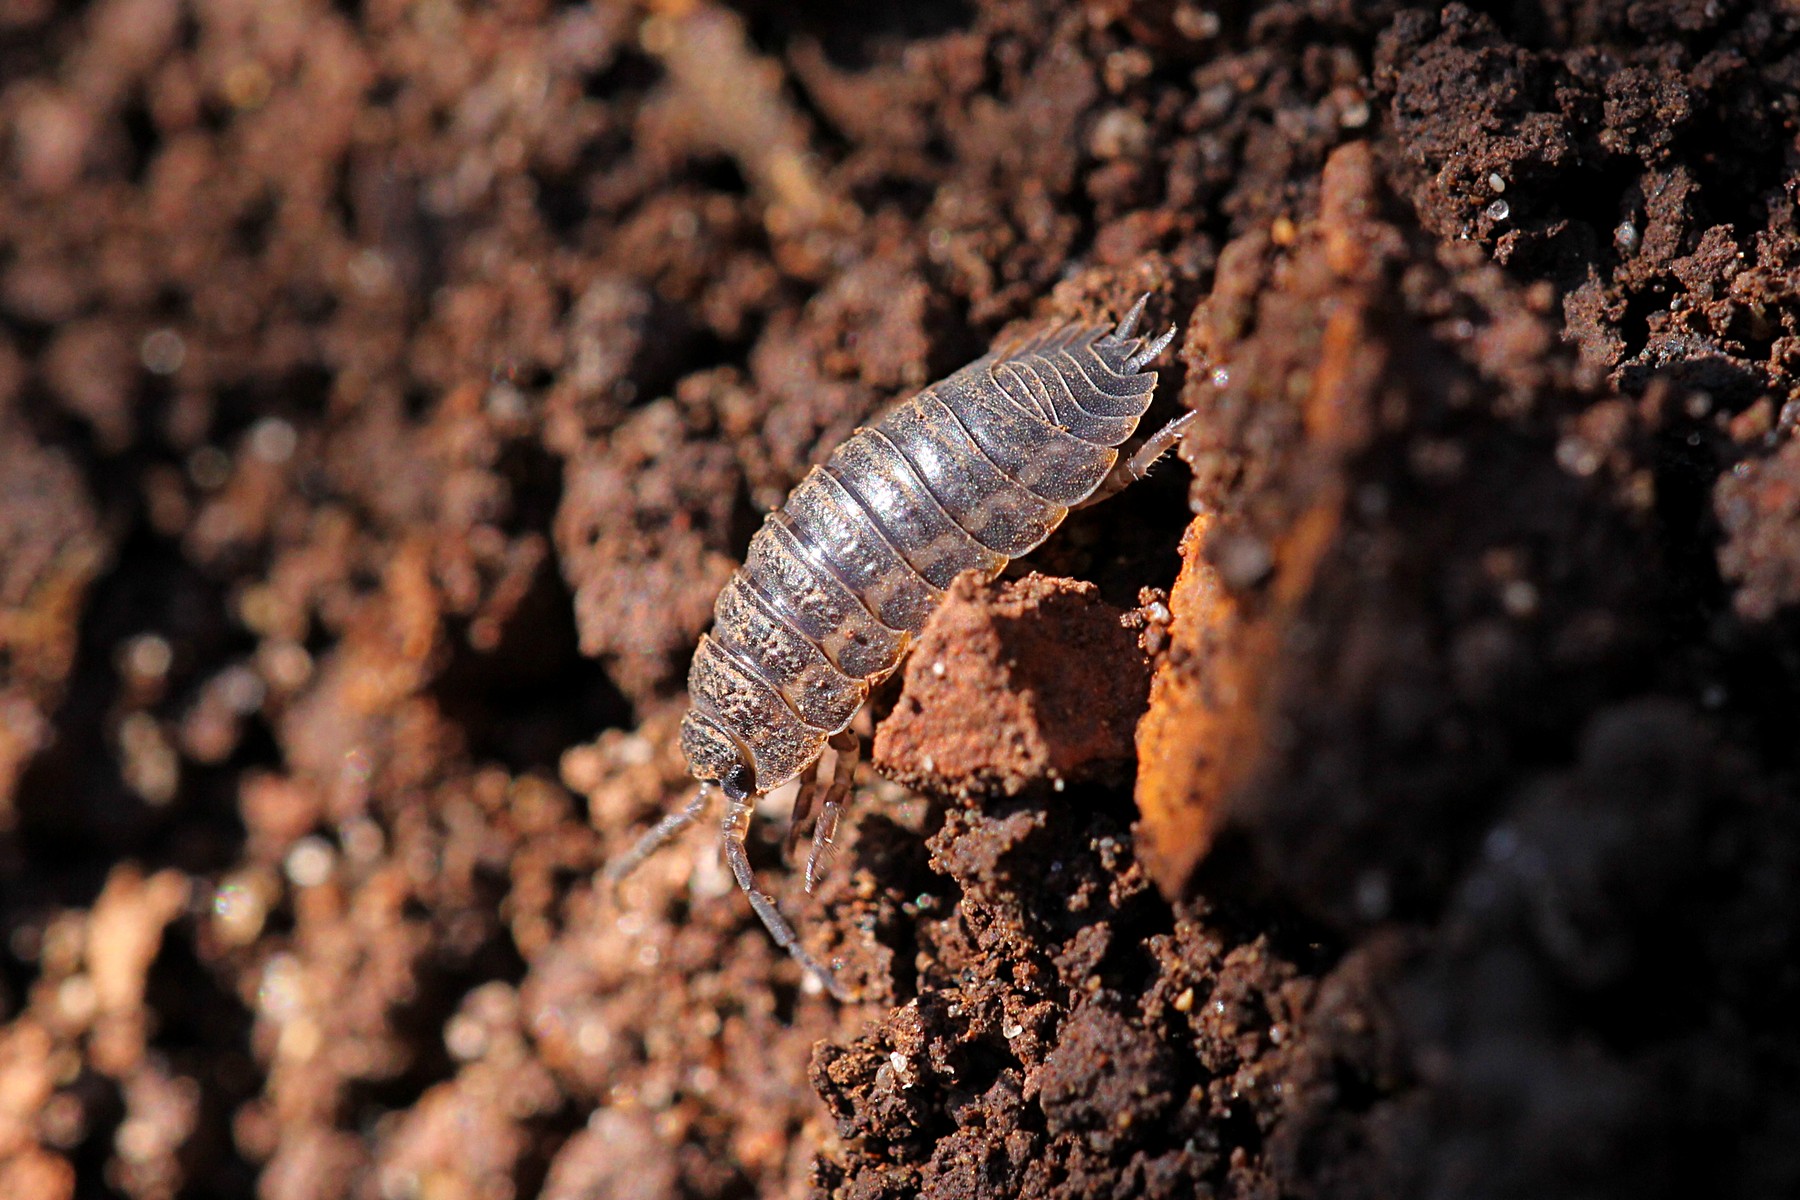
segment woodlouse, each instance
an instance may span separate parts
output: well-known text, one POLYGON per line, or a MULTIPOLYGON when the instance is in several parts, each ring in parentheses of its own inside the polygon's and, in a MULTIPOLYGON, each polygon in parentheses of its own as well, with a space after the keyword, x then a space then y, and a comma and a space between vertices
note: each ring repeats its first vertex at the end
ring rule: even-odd
POLYGON ((1134 335, 1147 295, 1116 326, 1065 324, 1021 342, 1007 343, 888 411, 873 427, 859 429, 805 477, 752 539, 745 563, 717 598, 713 631, 701 638, 689 674, 690 709, 681 726, 681 745, 700 790, 684 809, 664 819, 606 871, 616 881, 702 814, 715 787, 727 795, 723 842, 733 874, 772 936, 838 997, 844 996, 832 973, 806 952, 770 897, 757 890, 743 843, 755 798, 799 777, 789 847, 816 806, 818 813, 805 881, 810 892, 828 853, 861 747, 849 725, 873 687, 897 668, 953 578, 972 569, 990 578, 1044 541, 1072 509, 1106 497, 1142 475, 1176 440, 1192 413, 1172 421, 1123 461, 1118 448, 1133 435, 1153 396, 1158 375, 1142 371, 1175 337, 1174 327, 1149 342, 1134 335), (830 783, 821 801, 815 774, 827 744, 837 752, 830 783))

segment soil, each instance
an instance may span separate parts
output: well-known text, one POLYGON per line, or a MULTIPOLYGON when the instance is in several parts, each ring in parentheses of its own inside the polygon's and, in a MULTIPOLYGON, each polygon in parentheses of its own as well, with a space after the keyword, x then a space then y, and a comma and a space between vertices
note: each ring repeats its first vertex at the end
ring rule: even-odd
POLYGON ((1791 1196, 1800 1180, 1800 14, 1747 0, 1498 4, 767 3, 207 3, 0 4, 0 965, 0 1196, 428 1200, 690 1196, 1791 1196), (1082 511, 1002 582, 962 583, 862 724, 875 746, 831 873, 811 897, 782 855, 786 796, 768 798, 751 844, 760 877, 858 997, 838 1005, 768 940, 700 826, 612 892, 596 874, 690 789, 674 741, 687 657, 763 514, 861 421, 1012 333, 1051 319, 1112 317, 1148 291, 1150 321, 1181 326, 1150 422, 1197 411, 1179 458, 1115 499, 1082 511))

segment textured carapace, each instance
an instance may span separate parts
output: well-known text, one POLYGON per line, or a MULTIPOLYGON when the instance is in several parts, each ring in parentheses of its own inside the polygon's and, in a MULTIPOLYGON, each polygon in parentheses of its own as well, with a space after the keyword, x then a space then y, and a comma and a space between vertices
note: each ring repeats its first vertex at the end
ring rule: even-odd
POLYGON ((897 668, 953 578, 971 569, 990 577, 1044 541, 1069 512, 1101 487, 1150 403, 1158 376, 1139 372, 1147 348, 1128 329, 1072 325, 994 351, 894 408, 873 427, 859 430, 802 481, 751 541, 745 565, 719 595, 712 634, 702 638, 688 677, 692 709, 682 725, 682 745, 695 778, 722 781, 746 767, 753 791, 766 792, 792 779, 821 755, 830 736, 848 725, 874 685, 897 668))
POLYGON ((1175 329, 1148 343, 1133 334, 1146 302, 1142 299, 1116 327, 1070 324, 1005 345, 893 408, 875 426, 858 430, 806 476, 752 539, 745 564, 717 598, 713 631, 701 639, 689 674, 690 709, 681 726, 681 745, 702 791, 682 812, 665 819, 607 872, 617 879, 700 814, 715 784, 729 797, 723 837, 733 874, 776 939, 840 996, 832 975, 806 953, 769 898, 755 889, 743 842, 753 798, 801 776, 795 829, 814 805, 814 775, 827 744, 839 751, 834 777, 821 809, 806 880, 810 890, 848 788, 859 742, 847 728, 875 684, 897 668, 955 576, 969 570, 991 577, 1049 537, 1071 509, 1139 476, 1174 440, 1185 419, 1173 423, 1122 464, 1118 448, 1133 435, 1153 396, 1158 376, 1141 370, 1168 346, 1175 329))

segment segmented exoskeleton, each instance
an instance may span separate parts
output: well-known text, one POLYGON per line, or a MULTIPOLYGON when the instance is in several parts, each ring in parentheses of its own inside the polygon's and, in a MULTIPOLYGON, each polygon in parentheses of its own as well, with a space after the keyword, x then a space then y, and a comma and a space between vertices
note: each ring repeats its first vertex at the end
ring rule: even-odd
POLYGON ((729 798, 723 840, 734 875, 772 935, 837 995, 843 995, 830 972, 805 952, 771 900, 756 889, 743 843, 754 798, 800 776, 789 846, 818 800, 815 773, 827 744, 838 752, 833 777, 819 810, 806 877, 810 892, 830 845, 860 749, 848 726, 875 684, 896 670, 954 577, 971 569, 989 578, 1045 540, 1072 508, 1101 498, 1138 477, 1173 443, 1189 417, 1174 421, 1121 463, 1119 447, 1133 435, 1152 398, 1158 375, 1141 371, 1174 339, 1174 328, 1149 343, 1133 335, 1147 296, 1116 327, 1070 324, 1003 346, 893 408, 872 427, 859 429, 807 475, 752 539, 745 563, 716 600, 713 633, 702 637, 688 677, 691 708, 681 726, 681 745, 701 790, 684 810, 665 819, 607 873, 616 880, 701 814, 714 786, 729 798))

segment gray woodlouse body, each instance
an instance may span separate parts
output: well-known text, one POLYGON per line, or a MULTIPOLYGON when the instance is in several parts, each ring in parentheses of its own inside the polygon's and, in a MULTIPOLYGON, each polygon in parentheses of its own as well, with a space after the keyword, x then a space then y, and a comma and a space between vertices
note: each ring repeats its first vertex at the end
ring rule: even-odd
POLYGON ((805 951, 770 899, 756 890, 743 843, 754 798, 800 777, 789 844, 815 806, 820 810, 806 872, 809 892, 828 851, 861 745, 849 725, 875 685, 896 670, 954 577, 972 569, 990 578, 1046 540, 1073 508, 1102 498, 1140 476, 1173 444, 1192 413, 1162 429, 1124 462, 1118 448, 1132 436, 1151 402, 1158 375, 1142 371, 1174 339, 1175 328, 1149 343, 1133 335, 1147 296, 1114 327, 1072 324, 1002 346, 891 409, 872 427, 859 429, 807 475, 752 539, 744 565, 719 595, 712 633, 702 636, 688 676, 691 707, 681 726, 681 745, 701 790, 684 810, 664 819, 606 873, 617 880, 701 814, 715 786, 727 794, 724 843, 734 875, 772 935, 837 995, 843 995, 832 974, 805 951), (814 776, 828 744, 838 752, 830 786, 820 803, 814 776))

